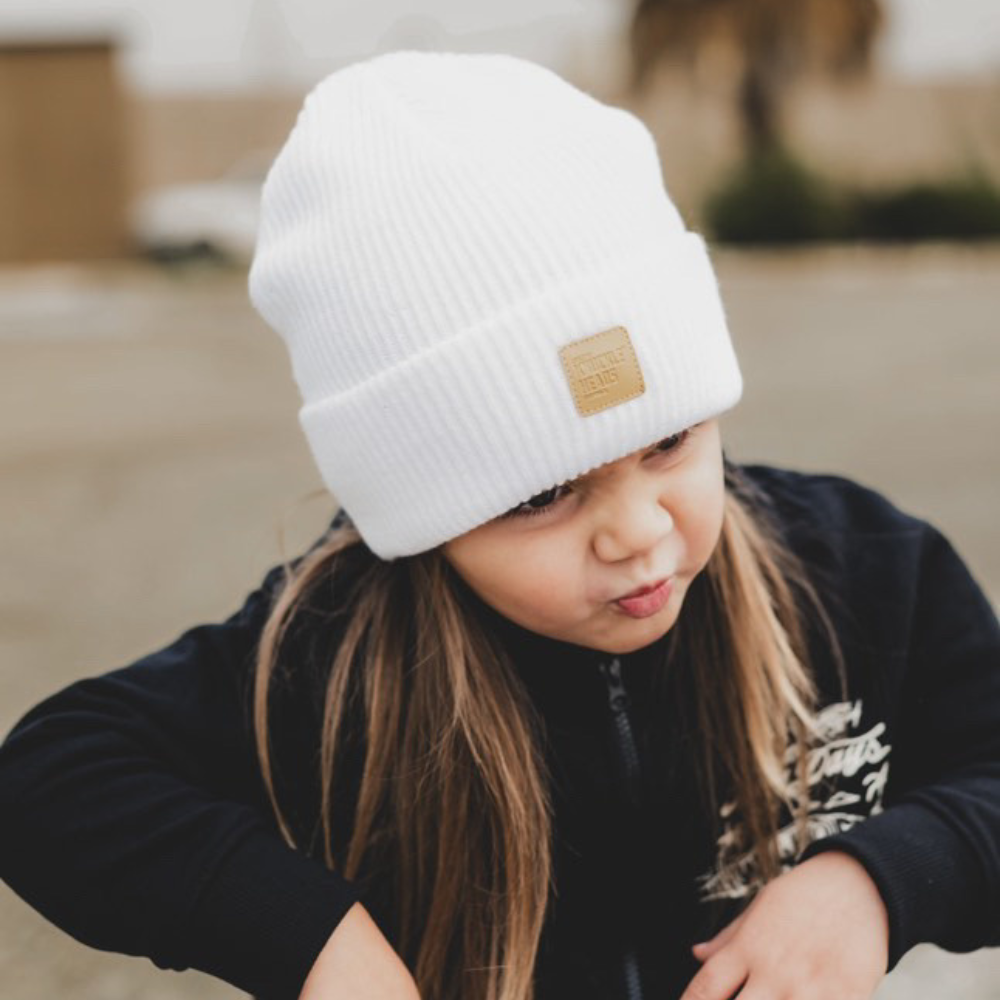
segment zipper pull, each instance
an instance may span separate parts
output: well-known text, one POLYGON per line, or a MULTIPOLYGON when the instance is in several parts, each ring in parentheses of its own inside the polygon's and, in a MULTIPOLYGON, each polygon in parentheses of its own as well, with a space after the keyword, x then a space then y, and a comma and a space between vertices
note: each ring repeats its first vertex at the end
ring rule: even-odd
POLYGON ((626 711, 630 705, 630 698, 622 680, 620 660, 616 657, 609 661, 603 661, 599 663, 599 670, 606 680, 608 687, 609 704, 613 712, 618 713, 626 711))
POLYGON ((641 800, 640 765, 638 751, 628 711, 630 699, 622 678, 620 660, 616 657, 608 661, 599 662, 599 669, 607 682, 609 703, 611 708, 618 751, 627 795, 634 805, 638 806, 641 800))

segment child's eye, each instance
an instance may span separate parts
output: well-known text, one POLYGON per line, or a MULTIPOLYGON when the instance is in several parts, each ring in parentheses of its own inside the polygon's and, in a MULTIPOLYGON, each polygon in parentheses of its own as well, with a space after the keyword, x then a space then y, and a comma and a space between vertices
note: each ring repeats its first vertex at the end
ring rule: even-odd
POLYGON ((569 488, 568 484, 561 484, 537 494, 528 500, 516 506, 501 516, 503 518, 529 516, 544 513, 554 508, 561 497, 559 491, 569 488))
MULTIPOLYGON (((530 498, 501 515, 498 519, 533 516, 550 512, 557 507, 560 501, 572 489, 571 484, 566 483, 550 488, 530 498)), ((693 432, 694 428, 689 428, 663 439, 655 445, 651 451, 656 454, 674 454, 681 451, 693 432)))
POLYGON ((654 451, 662 453, 671 453, 679 450, 687 441, 693 432, 693 428, 689 428, 672 435, 660 441, 654 447, 654 451))

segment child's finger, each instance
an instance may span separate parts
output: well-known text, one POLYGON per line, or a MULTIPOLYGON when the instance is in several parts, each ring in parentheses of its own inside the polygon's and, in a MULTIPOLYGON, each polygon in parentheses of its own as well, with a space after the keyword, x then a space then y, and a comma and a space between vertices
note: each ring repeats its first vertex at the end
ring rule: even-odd
POLYGON ((695 944, 692 949, 696 958, 703 962, 713 955, 731 939, 745 915, 745 911, 721 930, 712 938, 707 941, 695 944))
POLYGON ((734 996, 734 1000, 769 1000, 778 995, 774 991, 773 987, 762 987, 758 988, 748 982, 746 986, 739 992, 738 997, 734 996))
POLYGON ((748 971, 744 963, 740 960, 721 955, 711 961, 707 962, 688 984, 679 1000, 730 1000, 747 980, 748 971))

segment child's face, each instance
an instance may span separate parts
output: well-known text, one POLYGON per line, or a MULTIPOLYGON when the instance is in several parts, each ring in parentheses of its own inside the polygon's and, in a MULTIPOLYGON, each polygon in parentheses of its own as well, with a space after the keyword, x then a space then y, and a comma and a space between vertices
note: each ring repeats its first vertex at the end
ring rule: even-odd
MULTIPOLYGON (((479 597, 512 621, 541 635, 608 652, 625 653, 644 647, 664 635, 676 621, 690 583, 705 566, 720 536, 723 516, 724 480, 721 442, 717 418, 680 433, 594 470, 573 484, 538 495, 549 505, 539 513, 498 517, 442 545, 444 557, 479 597), (629 615, 615 602, 620 596, 668 576, 672 582, 667 603, 641 618, 629 615)), ((514 510, 532 510, 526 502, 514 510)))

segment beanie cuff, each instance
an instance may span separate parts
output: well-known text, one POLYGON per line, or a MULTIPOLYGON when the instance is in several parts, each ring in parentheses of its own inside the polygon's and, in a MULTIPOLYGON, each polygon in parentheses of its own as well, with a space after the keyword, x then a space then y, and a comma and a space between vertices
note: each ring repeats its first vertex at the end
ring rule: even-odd
POLYGON ((327 487, 350 515, 371 551, 386 560, 425 551, 483 524, 531 496, 732 408, 742 395, 742 380, 705 242, 699 234, 683 231, 668 233, 632 254, 611 260, 600 270, 579 274, 419 354, 410 357, 344 392, 308 403, 300 409, 299 420, 327 487), (559 352, 566 345, 618 326, 626 328, 644 384, 639 394, 587 416, 578 411, 559 352))

